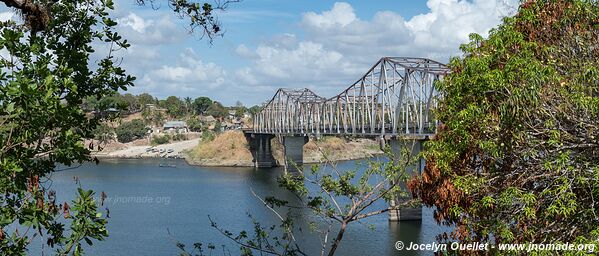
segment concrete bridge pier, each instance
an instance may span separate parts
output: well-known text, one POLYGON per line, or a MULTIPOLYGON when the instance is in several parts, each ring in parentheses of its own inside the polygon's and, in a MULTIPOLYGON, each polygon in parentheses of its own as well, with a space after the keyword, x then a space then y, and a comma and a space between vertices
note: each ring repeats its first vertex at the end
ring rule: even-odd
POLYGON ((275 136, 272 134, 265 134, 249 133, 245 133, 246 138, 250 147, 250 150, 253 157, 254 166, 257 168, 268 168, 277 166, 277 163, 273 156, 272 151, 271 144, 271 140, 275 136))
POLYGON ((310 139, 306 136, 283 136, 283 141, 285 161, 285 166, 288 171, 294 172, 298 171, 298 168, 303 165, 303 147, 310 139))
MULTIPOLYGON (((414 157, 420 153, 423 140, 413 140, 405 139, 403 140, 391 140, 387 141, 393 153, 396 157, 395 161, 401 161, 400 157, 405 157, 405 149, 410 150, 410 157, 414 157)), ((389 221, 420 220, 422 219, 422 207, 416 207, 414 208, 408 208, 396 209, 389 211, 389 221)), ((410 175, 421 174, 423 163, 422 159, 418 159, 413 166, 408 166, 406 169, 407 174, 410 175)), ((393 207, 412 198, 410 197, 400 197, 390 202, 390 207, 393 207)), ((403 189, 407 189, 406 184, 402 182, 399 184, 403 189)), ((391 181, 395 183, 399 181, 391 181)))

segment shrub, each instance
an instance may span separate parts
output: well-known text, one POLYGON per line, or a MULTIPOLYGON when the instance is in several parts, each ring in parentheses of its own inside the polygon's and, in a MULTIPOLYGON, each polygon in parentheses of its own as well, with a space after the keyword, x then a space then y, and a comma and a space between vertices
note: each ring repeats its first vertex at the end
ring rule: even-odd
POLYGON ((171 139, 175 141, 179 141, 186 140, 187 138, 187 136, 185 134, 177 133, 173 135, 172 134, 171 139))
POLYGON ((204 131, 201 136, 201 140, 205 142, 209 142, 215 139, 215 133, 211 131, 207 130, 208 131, 204 131))
POLYGON ((152 144, 159 144, 157 145, 169 143, 170 139, 170 137, 169 135, 165 135, 163 136, 154 136, 152 139, 152 144))
POLYGON ((146 135, 147 131, 146 127, 144 124, 143 120, 139 119, 135 119, 130 122, 124 123, 118 127, 115 130, 118 141, 124 143, 130 142, 134 140, 142 138, 146 135))

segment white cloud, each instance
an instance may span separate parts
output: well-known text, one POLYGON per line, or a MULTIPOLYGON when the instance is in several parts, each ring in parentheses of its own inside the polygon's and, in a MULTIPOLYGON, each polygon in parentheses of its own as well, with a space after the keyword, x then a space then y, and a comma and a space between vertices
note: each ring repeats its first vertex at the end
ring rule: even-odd
POLYGON ((459 54, 459 45, 466 42, 470 33, 486 35, 488 30, 500 23, 501 18, 513 12, 517 4, 517 0, 477 0, 471 1, 445 0, 429 0, 427 4, 429 11, 406 20, 400 15, 391 11, 379 11, 369 20, 359 19, 350 3, 336 2, 331 9, 320 13, 309 12, 303 14, 300 26, 306 34, 301 40, 290 34, 281 34, 261 43, 253 50, 242 44, 236 50, 237 54, 253 61, 251 66, 239 69, 235 73, 237 78, 249 86, 262 85, 276 87, 311 87, 324 96, 332 96, 356 80, 367 71, 370 66, 383 56, 397 56, 426 57, 444 62, 450 57, 459 54))
POLYGON ((138 84, 139 88, 134 88, 138 90, 154 92, 158 96, 176 95, 181 97, 197 95, 199 91, 204 91, 217 90, 226 82, 227 72, 221 67, 213 63, 205 63, 199 59, 192 49, 186 48, 179 56, 179 61, 174 65, 163 65, 144 74, 138 84))
POLYGON ((188 38, 183 26, 178 25, 174 23, 175 19, 170 14, 164 14, 153 19, 142 17, 129 11, 129 14, 117 20, 119 24, 119 31, 124 35, 126 35, 127 39, 135 44, 144 45, 162 45, 180 42, 188 38))
POLYGON ((134 13, 130 13, 125 17, 117 20, 118 22, 124 26, 127 26, 131 28, 139 33, 145 33, 146 28, 153 25, 154 22, 151 20, 147 21, 142 18, 134 13))
POLYGON ((313 12, 309 12, 304 14, 303 19, 303 23, 307 24, 311 26, 320 28, 325 29, 338 26, 344 27, 348 25, 357 20, 357 18, 351 5, 347 3, 341 2, 337 2, 330 11, 326 11, 321 14, 317 14, 313 12))

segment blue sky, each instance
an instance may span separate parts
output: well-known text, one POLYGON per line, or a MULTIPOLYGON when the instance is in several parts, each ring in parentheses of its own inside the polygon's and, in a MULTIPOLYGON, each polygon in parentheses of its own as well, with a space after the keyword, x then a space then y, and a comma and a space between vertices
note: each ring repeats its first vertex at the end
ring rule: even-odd
MULTIPOLYGON (((133 0, 117 0, 114 16, 119 22, 119 32, 133 44, 129 50, 118 53, 123 59, 122 65, 137 78, 136 85, 128 91, 135 94, 147 92, 162 99, 170 95, 190 97, 208 96, 227 105, 240 101, 246 105, 258 104, 270 99, 277 88, 308 87, 323 96, 329 97, 341 91, 361 76, 382 56, 394 56, 425 57, 445 62, 452 56, 459 56, 458 45, 465 42, 470 32, 486 35, 488 30, 500 23, 501 18, 513 14, 517 7, 517 0, 386 0, 368 1, 246 0, 230 5, 227 11, 217 13, 225 31, 224 37, 215 39, 213 44, 187 33, 184 20, 179 20, 163 0, 155 0, 159 10, 135 5, 133 0)), ((0 11, 0 20, 15 18, 4 6, 0 11)), ((107 51, 104 45, 96 45, 98 56, 107 51)))

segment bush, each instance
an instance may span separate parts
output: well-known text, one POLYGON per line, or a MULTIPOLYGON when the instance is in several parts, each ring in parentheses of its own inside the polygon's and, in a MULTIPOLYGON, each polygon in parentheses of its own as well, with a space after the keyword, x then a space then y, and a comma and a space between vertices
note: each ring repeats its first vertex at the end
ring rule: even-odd
POLYGON ((211 131, 204 131, 201 136, 201 140, 205 142, 209 142, 215 139, 215 133, 211 131))
POLYGON ((154 136, 152 139, 152 144, 159 144, 157 145, 169 143, 170 139, 170 137, 169 135, 165 135, 163 136, 154 136))
POLYGON ((135 119, 130 122, 123 123, 123 124, 116 128, 115 133, 116 131, 117 141, 124 143, 130 142, 134 140, 142 138, 146 135, 147 131, 146 127, 144 123, 141 119, 135 119))
POLYGON ((106 124, 101 124, 94 129, 93 134, 95 139, 99 141, 104 142, 110 141, 114 139, 114 129, 106 124))
POLYGON ((172 140, 177 141, 187 140, 187 136, 185 134, 177 133, 171 136, 171 138, 172 140))
POLYGON ((203 127, 201 121, 197 118, 190 118, 187 122, 188 127, 190 131, 198 132, 202 130, 203 127))

